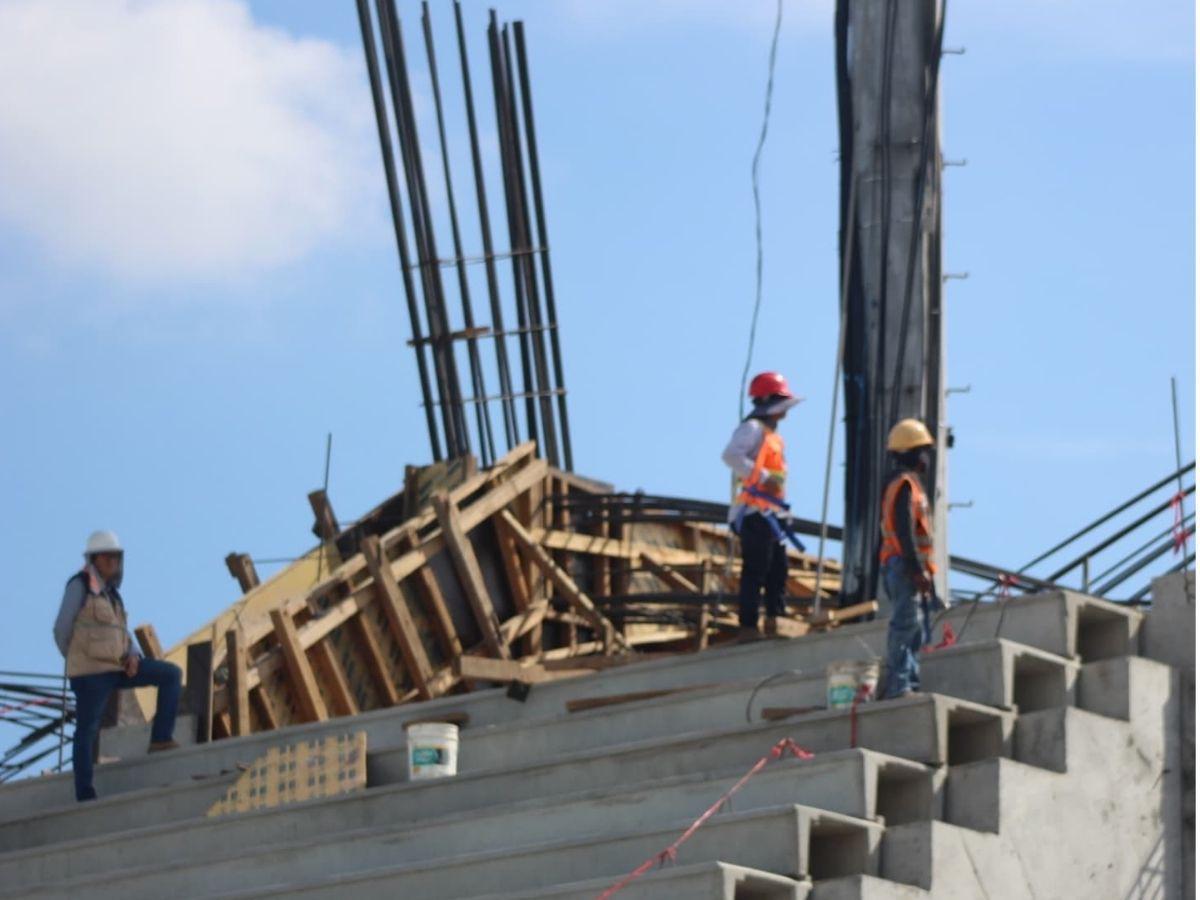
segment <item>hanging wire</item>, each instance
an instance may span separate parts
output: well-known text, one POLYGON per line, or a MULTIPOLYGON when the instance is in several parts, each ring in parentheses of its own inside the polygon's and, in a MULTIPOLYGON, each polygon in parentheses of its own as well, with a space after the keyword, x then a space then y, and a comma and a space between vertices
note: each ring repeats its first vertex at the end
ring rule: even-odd
POLYGON ((761 205, 759 181, 760 161, 767 137, 772 105, 777 52, 783 13, 783 0, 777 0, 774 28, 770 47, 762 126, 752 163, 752 186, 755 214, 756 260, 756 277, 755 298, 746 357, 739 392, 739 420, 743 418, 746 390, 756 337, 757 326, 762 297, 763 273, 763 251, 761 205))

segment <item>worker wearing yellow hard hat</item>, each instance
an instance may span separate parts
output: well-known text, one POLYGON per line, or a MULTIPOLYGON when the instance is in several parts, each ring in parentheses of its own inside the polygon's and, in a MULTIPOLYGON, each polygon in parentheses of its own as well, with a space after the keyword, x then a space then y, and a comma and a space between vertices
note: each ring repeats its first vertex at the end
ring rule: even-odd
POLYGON ((887 670, 882 696, 886 699, 905 695, 919 688, 919 651, 930 640, 930 604, 938 603, 932 577, 936 572, 930 505, 921 476, 928 470, 934 439, 925 425, 917 419, 908 418, 897 422, 888 434, 887 449, 895 473, 884 493, 882 503, 880 561, 885 589, 892 606, 888 633, 887 670))

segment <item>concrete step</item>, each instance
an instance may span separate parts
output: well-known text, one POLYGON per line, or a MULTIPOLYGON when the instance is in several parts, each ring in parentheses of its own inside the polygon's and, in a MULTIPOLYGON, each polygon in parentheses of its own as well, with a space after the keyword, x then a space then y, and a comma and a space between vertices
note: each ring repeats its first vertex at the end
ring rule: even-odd
MULTIPOLYGON (((405 895, 438 900, 477 895, 481 889, 526 894, 536 889, 583 879, 619 879, 652 855, 673 843, 692 822, 679 821, 670 828, 443 858, 416 865, 402 865, 304 883, 290 880, 269 890, 251 890, 219 895, 227 897, 285 896, 311 898, 392 898, 405 895)), ((802 881, 878 870, 878 847, 883 828, 877 824, 798 806, 780 807, 712 818, 678 849, 678 865, 722 861, 802 881)))
MULTIPOLYGON (((462 811, 491 803, 512 802, 529 797, 534 784, 542 797, 693 773, 751 766, 782 738, 790 738, 818 754, 848 748, 850 736, 850 714, 846 711, 822 711, 792 719, 601 748, 548 761, 500 760, 494 769, 439 782, 414 784, 415 797, 433 797, 439 814, 462 811)), ((932 765, 1006 755, 1011 751, 1012 714, 936 695, 920 695, 904 699, 866 704, 857 713, 858 746, 932 765)), ((35 828, 18 821, 0 825, 0 853, 94 835, 95 824, 78 818, 76 805, 45 812, 30 820, 35 828)), ((161 801, 172 789, 140 793, 131 802, 120 795, 91 805, 108 812, 101 820, 109 833, 165 824, 199 814, 194 806, 181 816, 161 801)), ((404 748, 381 752, 383 763, 368 756, 368 767, 404 768, 404 748)), ((185 790, 199 790, 191 784, 185 790)))
POLYGON ((1093 895, 1052 889, 1049 885, 1039 885, 1035 892, 1021 870, 1020 861, 1004 847, 999 836, 966 829, 942 822, 918 822, 889 828, 884 837, 880 875, 885 879, 929 891, 933 897, 961 900, 993 900, 997 898, 1080 897, 1093 895))
MULTIPOLYGON (((436 858, 450 847, 463 854, 571 838, 598 837, 659 828, 699 815, 745 774, 745 769, 701 777, 689 776, 618 790, 595 791, 587 795, 493 806, 419 824, 398 815, 391 824, 362 827, 345 815, 334 829, 323 830, 304 840, 275 845, 264 832, 259 842, 231 852, 229 843, 214 848, 176 834, 173 841, 151 838, 155 847, 188 846, 186 857, 159 855, 143 844, 132 868, 95 858, 111 847, 93 846, 83 849, 90 860, 71 860, 69 867, 82 875, 64 881, 54 872, 52 859, 43 858, 42 874, 52 868, 48 878, 35 878, 32 865, 18 872, 0 896, 29 898, 70 894, 101 900, 138 896, 159 897, 177 893, 184 886, 202 882, 210 892, 276 883, 281 877, 305 880, 436 858), (97 862, 109 871, 102 875, 88 871, 87 862, 97 862)), ((746 783, 729 806, 741 812, 790 804, 831 811, 825 804, 877 813, 891 822, 919 821, 937 813, 935 787, 941 775, 917 764, 853 750, 819 759, 773 762, 746 783)), ((59 851, 57 872, 62 872, 68 852, 59 851)))
POLYGON ((1080 666, 1075 661, 1005 639, 991 639, 956 644, 921 656, 921 682, 923 690, 953 696, 987 705, 1024 712, 1075 705, 1075 688, 1080 666))
MULTIPOLYGON (((522 719, 540 719, 563 712, 566 700, 666 688, 761 678, 794 668, 818 675, 830 661, 883 655, 885 649, 887 621, 875 621, 796 639, 717 648, 699 653, 635 664, 587 676, 535 687, 524 703, 507 698, 503 690, 488 690, 354 716, 352 726, 367 731, 369 746, 401 743, 406 723, 464 712, 470 717, 469 729, 522 719)), ((970 616, 963 640, 1002 637, 1067 658, 1081 657, 1085 662, 1136 652, 1136 636, 1142 617, 1136 611, 1074 593, 1060 591, 1014 598, 1002 604, 967 605, 950 610, 943 619, 959 630, 970 616)), ((210 775, 252 761, 274 745, 344 731, 348 721, 338 719, 181 749, 170 753, 98 766, 95 783, 102 796, 210 775)), ((0 786, 0 821, 72 801, 70 773, 29 779, 0 786)))
POLYGON ((810 896, 811 900, 924 900, 929 897, 929 893, 922 889, 867 875, 853 875, 824 881, 814 886, 810 896))
MULTIPOLYGON (((939 766, 952 758, 965 760, 1007 754, 1013 714, 935 694, 920 694, 902 699, 862 704, 855 715, 848 710, 824 710, 801 714, 776 723, 740 724, 710 732, 695 730, 691 742, 706 750, 711 740, 742 742, 749 738, 754 742, 739 753, 751 762, 761 754, 762 735, 788 736, 817 753, 849 746, 857 717, 857 746, 939 766)), ((478 731, 463 737, 459 758, 484 761, 483 765, 504 767, 539 758, 536 746, 541 730, 522 723, 478 731)), ((379 749, 368 757, 368 779, 371 784, 391 784, 406 778, 406 749, 403 745, 379 749)), ((630 745, 618 744, 601 753, 613 753, 630 745)), ((653 719, 641 719, 644 725, 653 725, 653 719)), ((593 766, 605 763, 603 755, 593 766)), ((655 737, 647 745, 655 749, 655 737)))
MULTIPOLYGON (((372 840, 420 823, 422 839, 407 846, 423 846, 430 834, 451 834, 444 845, 466 848, 471 841, 484 841, 478 850, 492 845, 494 832, 546 840, 586 831, 616 830, 644 825, 655 816, 673 818, 698 814, 746 772, 746 767, 711 773, 694 772, 638 783, 627 782, 547 797, 535 796, 537 781, 500 773, 493 777, 464 776, 444 782, 422 782, 278 810, 269 810, 221 819, 203 819, 125 832, 102 832, 93 837, 0 855, 0 885, 12 892, 79 879, 134 875, 152 859, 176 871, 238 857, 251 847, 255 853, 307 852, 308 846, 363 837, 372 840), (461 808, 474 797, 492 805, 461 808), (180 858, 178 848, 187 847, 186 857, 180 858), (514 791, 524 785, 524 796, 514 791)), ((738 810, 777 804, 781 799, 865 819, 899 823, 941 816, 942 772, 913 762, 859 749, 822 754, 809 760, 775 760, 741 789, 732 806, 738 810)))
POLYGON ((236 780, 240 773, 234 772, 161 787, 130 791, 96 801, 55 806, 24 817, 0 823, 0 859, 6 852, 27 848, 52 845, 58 842, 126 828, 185 820, 202 816, 236 780))
MULTIPOLYGON (((122 760, 147 757, 152 727, 152 723, 142 723, 101 729, 99 735, 99 752, 101 756, 122 760)), ((196 717, 192 714, 182 714, 177 717, 173 739, 182 746, 190 746, 196 744, 196 717)))
MULTIPOLYGON (((687 866, 666 868, 649 873, 620 890, 621 900, 678 900, 685 897, 694 900, 804 900, 810 896, 812 886, 807 882, 720 862, 710 862, 687 866)), ((612 884, 612 880, 604 878, 532 891, 481 894, 466 900, 592 900, 612 884)))

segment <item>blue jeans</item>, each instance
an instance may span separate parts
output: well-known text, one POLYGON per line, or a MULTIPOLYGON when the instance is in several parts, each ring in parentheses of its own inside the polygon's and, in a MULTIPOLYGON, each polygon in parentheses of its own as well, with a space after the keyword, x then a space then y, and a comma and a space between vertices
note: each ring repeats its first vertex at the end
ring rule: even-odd
POLYGON ((930 641, 930 621, 927 603, 918 597, 904 560, 900 557, 892 557, 884 566, 884 581, 887 595, 892 605, 891 617, 889 623, 884 700, 920 688, 919 655, 922 646, 930 641))
POLYGON ((182 673, 179 667, 169 662, 142 658, 139 662, 137 674, 130 679, 122 670, 70 678, 70 683, 76 699, 75 722, 72 757, 76 797, 79 801, 96 799, 93 783, 93 762, 100 721, 112 690, 151 686, 158 687, 156 707, 151 734, 151 742, 166 742, 172 739, 181 687, 182 673))

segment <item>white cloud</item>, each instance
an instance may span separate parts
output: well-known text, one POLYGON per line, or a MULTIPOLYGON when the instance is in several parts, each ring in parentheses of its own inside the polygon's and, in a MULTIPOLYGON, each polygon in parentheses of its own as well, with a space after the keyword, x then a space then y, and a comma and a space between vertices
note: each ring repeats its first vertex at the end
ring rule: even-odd
POLYGON ((232 278, 292 262, 344 227, 362 192, 373 186, 376 171, 368 96, 357 55, 324 41, 298 38, 257 24, 239 0, 0 0, 0 217, 38 242, 52 259, 144 282, 232 278))

